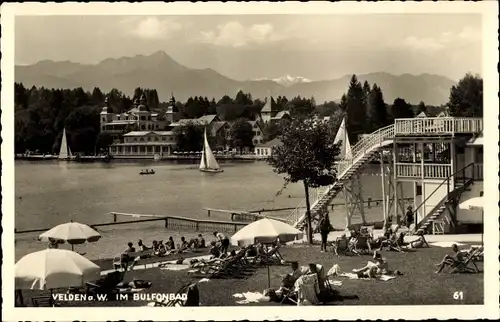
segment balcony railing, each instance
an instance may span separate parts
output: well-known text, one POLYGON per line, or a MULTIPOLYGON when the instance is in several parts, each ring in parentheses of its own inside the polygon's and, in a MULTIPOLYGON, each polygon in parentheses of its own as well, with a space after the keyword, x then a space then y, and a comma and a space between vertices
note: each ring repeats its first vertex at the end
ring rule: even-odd
POLYGON ((423 168, 421 163, 396 163, 396 173, 398 177, 419 178, 447 178, 451 173, 452 169, 450 164, 423 164, 423 168), (421 174, 423 170, 423 175, 421 174))
POLYGON ((442 134, 469 133, 480 133, 483 129, 483 118, 470 118, 436 117, 434 118, 422 118, 400 119, 395 119, 395 135, 409 135, 414 136, 419 135, 442 134))

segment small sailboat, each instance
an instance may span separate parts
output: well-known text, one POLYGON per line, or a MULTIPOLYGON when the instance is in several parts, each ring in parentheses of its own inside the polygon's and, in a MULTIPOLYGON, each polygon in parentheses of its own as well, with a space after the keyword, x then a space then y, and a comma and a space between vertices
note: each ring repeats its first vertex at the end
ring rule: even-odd
POLYGON ((67 145, 67 140, 65 128, 63 130, 63 134, 61 142, 60 149, 58 157, 59 160, 70 160, 74 159, 73 154, 72 156, 71 150, 68 144, 67 145))
POLYGON ((204 138, 204 143, 201 158, 199 169, 200 171, 205 172, 209 172, 214 173, 223 172, 224 170, 220 168, 220 167, 209 145, 206 132, 206 128, 205 127, 204 138))
POLYGON ((345 119, 344 117, 334 140, 334 143, 337 144, 340 140, 341 144, 339 158, 341 160, 343 159, 348 160, 352 159, 352 152, 350 142, 348 136, 348 134, 346 128, 345 119))

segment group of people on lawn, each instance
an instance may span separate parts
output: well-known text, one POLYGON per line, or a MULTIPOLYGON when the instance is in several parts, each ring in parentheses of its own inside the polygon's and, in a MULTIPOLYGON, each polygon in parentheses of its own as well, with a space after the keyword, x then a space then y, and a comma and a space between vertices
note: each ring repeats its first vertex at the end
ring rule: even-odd
MULTIPOLYGON (((127 262, 135 260, 136 256, 133 256, 138 252, 145 253, 139 257, 143 258, 153 255, 161 257, 176 253, 181 253, 191 251, 198 249, 206 249, 206 242, 201 233, 198 236, 187 241, 185 237, 181 237, 180 242, 176 245, 172 236, 170 236, 166 242, 154 240, 152 241, 152 245, 149 247, 144 244, 142 240, 137 241, 138 250, 135 248, 132 242, 129 242, 126 248, 121 255, 122 262, 127 262), (129 254, 135 254, 130 257, 129 254), (151 253, 147 254, 150 249, 151 253)), ((226 253, 230 243, 228 237, 216 231, 213 234, 216 240, 211 243, 210 249, 210 253, 226 253)))

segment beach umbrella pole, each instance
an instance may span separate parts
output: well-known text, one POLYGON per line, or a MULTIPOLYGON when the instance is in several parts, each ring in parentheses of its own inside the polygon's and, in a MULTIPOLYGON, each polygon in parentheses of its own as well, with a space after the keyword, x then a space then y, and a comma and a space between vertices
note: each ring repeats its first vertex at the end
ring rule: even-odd
POLYGON ((270 288, 270 267, 271 266, 267 265, 268 277, 268 288, 270 288))

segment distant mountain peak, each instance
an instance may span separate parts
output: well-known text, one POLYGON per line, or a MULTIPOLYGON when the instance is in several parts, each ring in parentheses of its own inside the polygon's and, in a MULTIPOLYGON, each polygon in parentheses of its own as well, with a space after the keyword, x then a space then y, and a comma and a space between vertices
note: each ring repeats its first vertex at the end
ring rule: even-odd
POLYGON ((280 84, 287 87, 300 83, 307 83, 311 82, 311 80, 301 76, 297 76, 286 75, 275 78, 262 78, 254 79, 258 81, 261 80, 270 80, 280 84))

